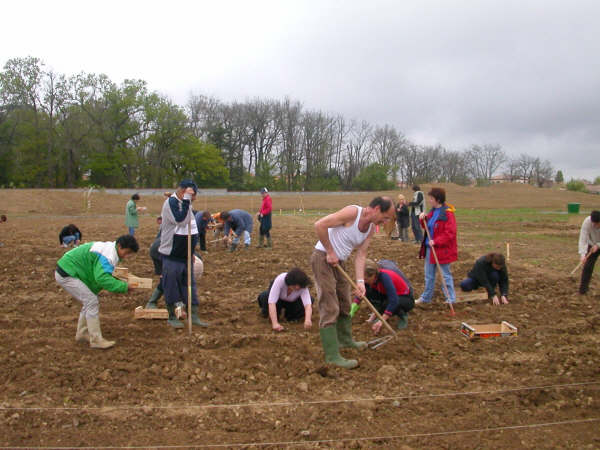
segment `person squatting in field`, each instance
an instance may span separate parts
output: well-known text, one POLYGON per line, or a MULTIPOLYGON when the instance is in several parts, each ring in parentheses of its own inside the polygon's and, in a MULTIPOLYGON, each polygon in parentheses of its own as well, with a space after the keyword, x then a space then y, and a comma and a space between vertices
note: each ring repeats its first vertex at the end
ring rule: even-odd
POLYGON ((257 300, 263 317, 269 317, 271 321, 272 329, 276 331, 283 331, 284 327, 279 322, 279 317, 283 309, 286 321, 291 322, 303 320, 305 329, 310 329, 312 326, 312 304, 314 301, 310 295, 309 288, 312 284, 310 279, 305 272, 298 268, 294 268, 289 271, 279 274, 270 284, 269 288, 258 295, 257 300))
POLYGON ((325 361, 343 368, 356 368, 359 361, 352 359, 344 359, 338 349, 346 347, 361 349, 366 348, 366 342, 355 342, 352 337, 352 320, 350 316, 351 300, 351 285, 337 268, 338 264, 343 270, 346 261, 354 249, 358 249, 355 259, 355 271, 357 288, 356 295, 362 297, 365 293, 364 266, 368 247, 377 226, 393 220, 395 213, 392 200, 388 197, 375 197, 366 208, 355 205, 347 206, 338 211, 320 219, 315 224, 315 230, 319 240, 316 245, 311 256, 311 264, 315 279, 319 301, 320 329, 320 336, 325 355, 325 361))
POLYGON ((130 235, 123 235, 114 242, 92 242, 84 244, 67 252, 58 260, 55 275, 56 282, 83 305, 79 317, 76 334, 76 341, 89 341, 90 347, 102 349, 112 347, 116 342, 103 339, 99 318, 99 303, 97 294, 103 289, 114 293, 125 293, 129 290, 127 282, 117 279, 112 276, 114 269, 120 261, 138 252, 139 247, 135 238, 130 235))
MULTIPOLYGON (((366 297, 387 322, 394 315, 398 316, 397 328, 400 330, 406 328, 408 324, 408 312, 414 308, 414 296, 411 284, 406 277, 393 261, 387 260, 381 260, 377 263, 370 259, 366 259, 365 264, 365 272, 366 297)), ((373 324, 372 329, 375 334, 379 333, 383 324, 376 318, 375 314, 371 314, 368 322, 373 324)), ((352 318, 357 309, 360 302, 360 298, 354 298, 351 310, 352 318)))
POLYGON ((262 247, 269 248, 273 247, 270 232, 272 225, 272 200, 266 187, 263 187, 260 191, 262 197, 262 201, 260 210, 257 214, 257 219, 260 223, 259 236, 259 243, 257 249, 262 247), (265 246, 264 242, 265 237, 267 242, 265 246))
MULTIPOLYGON (((198 238, 198 230, 191 206, 197 192, 197 185, 192 180, 183 180, 176 191, 164 201, 161 214, 162 220, 159 252, 162 260, 162 284, 168 315, 168 324, 175 328, 183 328, 184 324, 176 317, 175 310, 177 304, 182 303, 187 308, 188 293, 187 284, 188 273, 187 256, 188 226, 191 230, 191 249, 195 248, 198 238)), ((198 317, 198 304, 195 278, 192 272, 191 281, 191 311, 186 312, 191 315, 192 324, 199 326, 209 326, 206 322, 201 321, 198 317)), ((194 270, 194 258, 191 259, 192 271, 194 270)))
POLYGON ((488 293, 488 297, 494 305, 504 304, 508 304, 509 279, 504 255, 497 253, 490 253, 477 259, 473 267, 465 279, 461 281, 460 286, 462 291, 469 292, 477 289, 480 287, 484 287, 488 293), (497 285, 500 292, 500 300, 496 289, 497 285))
POLYGON ((430 303, 434 292, 436 273, 436 261, 433 252, 434 248, 440 266, 448 293, 447 302, 454 303, 456 299, 453 279, 450 269, 450 263, 456 261, 458 253, 457 248, 456 223, 453 206, 446 204, 446 194, 443 188, 434 187, 427 194, 432 207, 428 214, 422 213, 419 218, 423 228, 428 227, 431 239, 425 234, 420 250, 419 258, 424 259, 425 287, 421 297, 416 300, 416 304, 430 303))
POLYGON ((220 216, 224 221, 224 240, 229 239, 230 230, 233 230, 234 236, 229 251, 234 252, 238 246, 240 241, 240 237, 243 237, 244 241, 244 247, 249 249, 251 242, 251 235, 253 227, 253 219, 249 212, 239 209, 233 209, 233 210, 221 212, 220 216))
POLYGON ((59 234, 59 244, 63 247, 67 247, 72 244, 74 247, 78 246, 82 238, 82 233, 74 224, 70 224, 62 228, 59 234))
POLYGON ((600 211, 593 210, 590 215, 584 219, 580 231, 578 251, 582 262, 584 262, 580 283, 579 293, 583 295, 587 293, 596 261, 600 253, 600 211))

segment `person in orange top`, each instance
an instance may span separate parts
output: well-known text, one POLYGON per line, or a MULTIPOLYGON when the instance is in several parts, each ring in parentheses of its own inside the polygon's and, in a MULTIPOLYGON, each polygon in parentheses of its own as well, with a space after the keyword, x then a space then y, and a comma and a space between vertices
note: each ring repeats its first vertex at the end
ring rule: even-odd
POLYGON ((259 238, 259 243, 257 248, 263 248, 261 247, 272 248, 272 242, 270 234, 270 230, 272 227, 272 200, 266 187, 263 187, 260 191, 262 198, 262 202, 260 210, 257 214, 257 219, 260 223, 259 238), (266 236, 267 244, 264 246, 264 240, 266 236))

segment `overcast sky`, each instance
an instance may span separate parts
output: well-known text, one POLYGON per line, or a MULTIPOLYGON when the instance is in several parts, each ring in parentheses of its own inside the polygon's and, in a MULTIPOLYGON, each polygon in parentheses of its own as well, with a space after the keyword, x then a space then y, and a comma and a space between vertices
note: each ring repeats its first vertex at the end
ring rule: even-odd
POLYGON ((147 80, 150 89, 164 93, 183 106, 191 93, 211 95, 226 101, 264 97, 280 99, 286 96, 303 103, 306 109, 322 110, 381 125, 391 124, 417 144, 441 144, 452 150, 461 150, 472 144, 500 144, 509 155, 528 154, 550 160, 567 178, 600 176, 600 1, 507 0, 497 1, 358 0, 332 1, 273 0, 153 1, 22 1, 3 2, 0 32, 0 65, 14 57, 37 56, 55 71, 69 75, 84 72, 105 73, 118 84, 127 77, 147 80))

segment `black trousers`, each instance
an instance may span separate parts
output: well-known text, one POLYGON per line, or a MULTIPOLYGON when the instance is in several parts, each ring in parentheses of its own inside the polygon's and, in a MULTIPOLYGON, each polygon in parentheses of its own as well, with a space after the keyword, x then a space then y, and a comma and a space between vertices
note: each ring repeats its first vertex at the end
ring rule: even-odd
POLYGON ((419 219, 417 215, 416 216, 414 212, 411 212, 411 222, 412 230, 414 235, 415 241, 420 243, 423 239, 423 231, 420 225, 419 219))
POLYGON ((206 251, 206 230, 199 232, 199 236, 200 250, 202 251, 206 251))
MULTIPOLYGON (((278 300, 276 304, 277 316, 279 317, 283 309, 284 311, 284 316, 287 322, 304 320, 305 316, 305 310, 301 298, 299 298, 292 302, 278 300)), ((257 298, 257 301, 262 313, 263 317, 269 318, 268 305, 269 289, 259 294, 257 298)), ((313 298, 311 296, 311 302, 314 302, 313 298)))
MULTIPOLYGON (((587 293, 593 272, 596 261, 600 255, 600 251, 590 254, 583 267, 582 273, 579 290, 579 294, 583 294, 587 293)), ((591 251, 591 246, 588 246, 587 252, 591 251)))

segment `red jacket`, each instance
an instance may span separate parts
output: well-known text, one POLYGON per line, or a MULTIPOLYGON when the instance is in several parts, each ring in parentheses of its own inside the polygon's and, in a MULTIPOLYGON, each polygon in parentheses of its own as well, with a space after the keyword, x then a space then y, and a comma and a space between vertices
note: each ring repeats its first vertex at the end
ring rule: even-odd
MULTIPOLYGON (((456 261, 458 256, 457 247, 457 239, 456 235, 457 231, 454 213, 455 209, 451 206, 444 204, 441 209, 439 216, 434 226, 434 230, 432 238, 434 242, 434 248, 440 264, 447 264, 456 261)), ((419 255, 421 259, 425 258, 425 239, 424 237, 421 247, 419 255)), ((435 259, 431 251, 429 263, 435 264, 435 259)), ((431 218, 433 214, 433 207, 427 215, 427 221, 431 218)), ((421 221, 421 226, 425 229, 426 221, 421 221)))
POLYGON ((261 206, 260 213, 260 214, 264 216, 272 212, 272 200, 270 196, 271 195, 267 195, 263 198, 261 206))

